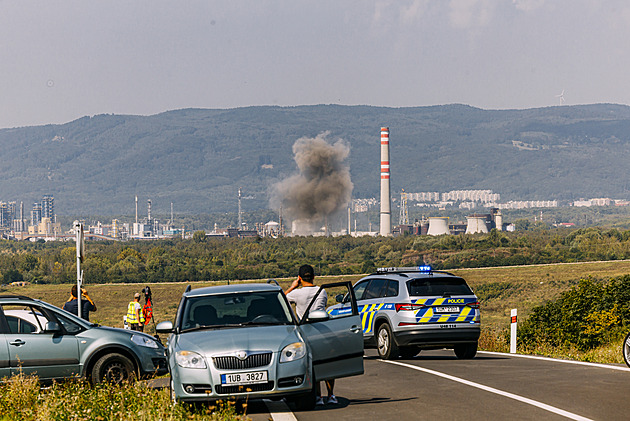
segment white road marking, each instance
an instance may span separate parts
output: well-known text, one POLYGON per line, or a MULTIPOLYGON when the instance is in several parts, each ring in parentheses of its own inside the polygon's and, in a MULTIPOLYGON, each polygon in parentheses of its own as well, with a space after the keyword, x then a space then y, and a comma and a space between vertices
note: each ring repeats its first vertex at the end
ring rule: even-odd
POLYGON ((515 357, 535 359, 547 361, 559 362, 564 363, 571 364, 584 365, 594 367, 611 369, 621 371, 625 371, 630 372, 630 368, 623 366, 619 366, 608 364, 597 363, 577 361, 560 359, 553 358, 540 356, 521 354, 512 354, 496 352, 484 351, 477 351, 480 353, 505 356, 510 357, 515 357))
POLYGON ((470 386, 516 400, 542 409, 565 417, 570 419, 582 421, 593 421, 588 418, 576 414, 527 398, 514 394, 497 389, 440 372, 409 364, 394 361, 384 360, 378 360, 387 363, 397 365, 416 370, 441 377, 470 386))
POLYGON ((267 407, 273 420, 274 421, 297 421, 297 419, 288 406, 284 401, 285 400, 274 401, 267 399, 263 400, 267 407))

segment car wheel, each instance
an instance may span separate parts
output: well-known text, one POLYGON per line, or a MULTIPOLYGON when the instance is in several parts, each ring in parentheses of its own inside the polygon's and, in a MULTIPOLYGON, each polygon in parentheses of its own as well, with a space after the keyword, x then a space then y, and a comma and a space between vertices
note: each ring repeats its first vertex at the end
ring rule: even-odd
POLYGON ((135 379, 135 373, 133 364, 130 359, 123 355, 116 353, 111 353, 103 356, 97 361, 92 370, 92 382, 95 383, 107 382, 115 384, 119 384, 125 381, 135 379))
POLYGON ((417 346, 406 346, 402 347, 401 345, 399 352, 400 352, 400 356, 405 359, 414 357, 415 356, 420 352, 420 348, 417 346))
POLYGON ((625 338, 623 344, 623 355, 625 363, 630 367, 630 333, 628 333, 628 334, 625 338))
POLYGON ((383 323, 378 327, 377 336, 377 350, 380 357, 384 359, 394 359, 398 357, 399 350, 397 345, 394 340, 392 332, 390 327, 387 323, 383 323))
POLYGON ((458 359, 471 359, 475 357, 477 350, 478 345, 476 341, 475 343, 459 344, 454 347, 454 351, 458 359))
POLYGON ((291 402, 297 411, 309 411, 315 409, 316 399, 316 392, 314 386, 310 391, 304 394, 300 395, 290 398, 289 402, 291 402))

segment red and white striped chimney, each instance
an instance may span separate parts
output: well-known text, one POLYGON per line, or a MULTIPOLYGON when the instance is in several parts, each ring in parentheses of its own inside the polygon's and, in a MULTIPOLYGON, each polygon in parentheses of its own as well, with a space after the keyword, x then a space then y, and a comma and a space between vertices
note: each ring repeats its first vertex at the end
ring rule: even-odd
POLYGON ((389 127, 381 127, 381 192, 380 229, 380 235, 385 236, 391 236, 391 206, 390 183, 390 172, 389 149, 389 127))

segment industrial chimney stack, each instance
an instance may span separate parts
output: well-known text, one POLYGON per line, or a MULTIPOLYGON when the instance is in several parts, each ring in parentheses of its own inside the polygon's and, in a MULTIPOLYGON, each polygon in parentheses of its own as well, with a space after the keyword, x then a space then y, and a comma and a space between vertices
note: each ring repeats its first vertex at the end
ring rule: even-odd
POLYGON ((390 172, 389 149, 389 127, 381 127, 381 196, 380 200, 381 204, 380 217, 380 235, 385 236, 391 236, 391 206, 390 183, 390 172))

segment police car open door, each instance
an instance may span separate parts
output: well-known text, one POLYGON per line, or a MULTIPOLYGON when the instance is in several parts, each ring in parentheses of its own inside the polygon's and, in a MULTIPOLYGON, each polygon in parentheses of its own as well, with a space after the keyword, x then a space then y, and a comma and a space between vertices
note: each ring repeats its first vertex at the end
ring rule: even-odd
POLYGON ((308 342, 312 353, 314 380, 318 381, 363 374, 363 338, 360 319, 351 283, 346 281, 321 285, 317 294, 310 303, 304 316, 300 322, 300 329, 304 336, 304 340, 308 342), (339 314, 331 315, 328 311, 312 310, 314 303, 318 302, 322 294, 327 294, 326 309, 334 303, 335 296, 339 294, 348 294, 351 299, 351 305, 346 311, 339 314))

